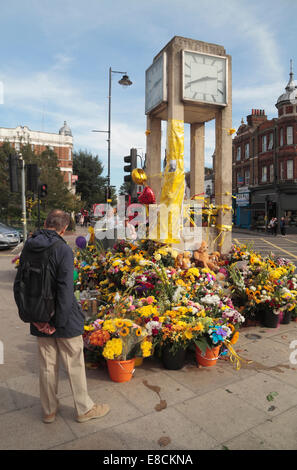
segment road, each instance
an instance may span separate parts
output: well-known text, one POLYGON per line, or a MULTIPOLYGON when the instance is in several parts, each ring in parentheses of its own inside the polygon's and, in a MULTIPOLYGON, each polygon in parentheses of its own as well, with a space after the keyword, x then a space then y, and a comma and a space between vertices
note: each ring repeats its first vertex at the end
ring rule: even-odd
POLYGON ((290 260, 297 265, 297 234, 284 236, 280 235, 274 236, 265 234, 261 234, 252 232, 249 233, 245 231, 240 232, 239 230, 233 233, 233 243, 247 243, 252 244, 254 250, 261 253, 263 255, 269 255, 271 252, 276 255, 282 257, 286 258, 290 260))

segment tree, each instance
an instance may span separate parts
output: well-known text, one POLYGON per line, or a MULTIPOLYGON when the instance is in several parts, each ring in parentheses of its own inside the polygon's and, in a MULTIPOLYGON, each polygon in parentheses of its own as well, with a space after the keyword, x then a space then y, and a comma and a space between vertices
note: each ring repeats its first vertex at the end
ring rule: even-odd
MULTIPOLYGON (((41 199, 41 220, 43 220, 48 212, 52 209, 59 208, 68 212, 77 211, 80 206, 80 202, 76 196, 70 192, 63 178, 63 175, 58 165, 58 158, 54 151, 47 149, 40 154, 35 154, 29 144, 22 145, 21 152, 26 164, 33 163, 37 164, 41 171, 39 181, 48 185, 48 194, 46 198, 41 199)), ((1 210, 2 208, 1 218, 5 220, 13 218, 21 219, 21 193, 10 194, 8 164, 8 158, 10 154, 16 152, 7 141, 0 148, 0 174, 1 188, 5 189, 1 193, 0 198, 1 210)), ((37 204, 32 210, 32 220, 37 220, 37 204)), ((34 199, 38 196, 29 191, 26 191, 26 197, 34 199)))
MULTIPOLYGON (((97 156, 93 156, 90 152, 79 150, 78 152, 74 152, 73 159, 73 168, 74 174, 78 175, 78 180, 76 186, 76 190, 81 196, 82 200, 89 209, 95 203, 101 203, 106 201, 106 192, 107 179, 101 175, 104 168, 102 163, 97 156)), ((111 188, 111 198, 114 203, 115 201, 115 192, 114 188, 111 188)))

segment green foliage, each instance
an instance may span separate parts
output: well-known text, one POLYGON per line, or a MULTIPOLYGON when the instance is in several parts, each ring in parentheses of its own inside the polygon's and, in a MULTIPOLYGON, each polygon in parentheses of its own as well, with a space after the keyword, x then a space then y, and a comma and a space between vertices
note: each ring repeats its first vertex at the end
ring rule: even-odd
MULTIPOLYGON (((32 163, 37 164, 41 170, 40 177, 40 182, 47 184, 48 188, 48 195, 40 200, 40 211, 42 224, 48 212, 52 209, 57 208, 70 212, 79 210, 80 202, 68 189, 58 165, 58 158, 54 151, 48 149, 44 151, 39 155, 35 154, 29 144, 22 145, 21 151, 26 164, 32 163)), ((0 197, 1 219, 8 222, 15 219, 20 219, 21 215, 21 193, 10 193, 8 159, 9 155, 15 152, 8 142, 4 142, 3 146, 0 147, 0 170, 1 192, 0 197)), ((32 210, 31 219, 33 229, 37 218, 37 203, 32 210)), ((29 191, 26 191, 26 198, 35 198, 38 196, 29 191)))
MULTIPOLYGON (((103 166, 97 155, 93 156, 90 152, 79 150, 78 152, 74 152, 73 157, 73 170, 74 174, 78 175, 78 179, 76 187, 76 191, 81 195, 81 199, 84 203, 83 205, 89 208, 95 203, 101 203, 105 202, 105 190, 107 182, 106 178, 102 176, 103 166)), ((115 203, 115 192, 114 188, 111 188, 111 195, 112 203, 115 203)))

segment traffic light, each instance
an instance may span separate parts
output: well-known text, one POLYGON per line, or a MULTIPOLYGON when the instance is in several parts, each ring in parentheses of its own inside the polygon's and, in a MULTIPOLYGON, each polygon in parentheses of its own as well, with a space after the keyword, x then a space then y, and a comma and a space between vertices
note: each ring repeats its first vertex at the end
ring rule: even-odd
POLYGON ((137 168, 137 149, 133 148, 131 148, 130 151, 130 155, 124 157, 124 162, 129 163, 129 165, 125 165, 124 167, 124 171, 127 172, 129 172, 129 175, 125 175, 124 177, 124 181, 127 182, 132 182, 133 184, 132 177, 132 171, 137 168))
POLYGON ((10 191, 13 192, 17 192, 19 191, 18 178, 18 155, 14 154, 9 156, 9 165, 10 185, 10 191))
POLYGON ((40 174, 40 170, 37 165, 38 164, 28 164, 26 165, 27 175, 27 190, 37 194, 38 191, 38 181, 40 174))
POLYGON ((39 185, 39 189, 38 193, 40 194, 38 194, 40 198, 48 196, 47 195, 47 184, 41 184, 39 185))

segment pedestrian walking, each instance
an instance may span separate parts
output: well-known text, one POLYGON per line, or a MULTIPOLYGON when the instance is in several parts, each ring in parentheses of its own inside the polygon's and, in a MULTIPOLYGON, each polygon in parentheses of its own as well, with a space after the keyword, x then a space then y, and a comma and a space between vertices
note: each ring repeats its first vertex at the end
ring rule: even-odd
POLYGON ((278 219, 275 217, 273 221, 272 230, 273 231, 273 235, 276 236, 277 234, 278 223, 278 219))
POLYGON ((82 228, 84 224, 84 218, 83 214, 81 214, 79 219, 79 223, 82 228))
POLYGON ((68 374, 77 416, 76 420, 81 423, 94 418, 100 418, 107 414, 110 408, 108 404, 95 404, 88 395, 83 348, 84 315, 74 296, 73 283, 73 254, 63 237, 70 222, 70 216, 61 210, 50 211, 42 230, 38 230, 26 242, 23 249, 14 285, 14 295, 22 320, 30 323, 30 333, 37 338, 40 364, 39 368, 40 396, 42 409, 44 414, 43 419, 44 423, 52 423, 55 419, 59 404, 57 395, 58 391, 59 359, 63 361, 68 374))
POLYGON ((286 234, 286 225, 285 218, 283 217, 281 217, 280 223, 280 227, 281 235, 285 236, 286 234))

